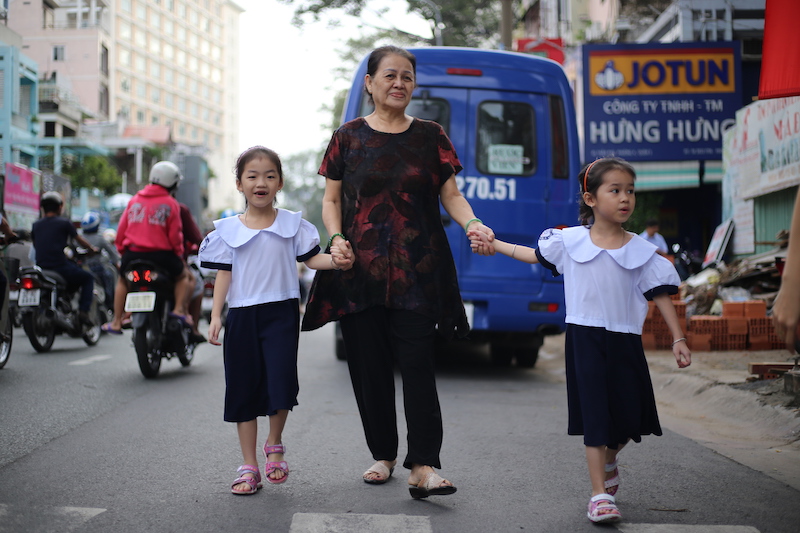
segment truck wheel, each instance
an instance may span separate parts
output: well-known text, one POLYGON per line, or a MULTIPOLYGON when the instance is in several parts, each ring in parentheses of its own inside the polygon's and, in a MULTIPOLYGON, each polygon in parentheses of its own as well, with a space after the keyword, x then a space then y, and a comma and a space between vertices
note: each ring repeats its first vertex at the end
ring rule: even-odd
POLYGON ((509 344, 500 342, 490 342, 490 356, 492 364, 497 367, 510 367, 514 354, 513 348, 509 344))
POLYGON ((338 360, 342 361, 346 361, 347 357, 341 329, 341 328, 338 322, 335 325, 335 355, 338 360))

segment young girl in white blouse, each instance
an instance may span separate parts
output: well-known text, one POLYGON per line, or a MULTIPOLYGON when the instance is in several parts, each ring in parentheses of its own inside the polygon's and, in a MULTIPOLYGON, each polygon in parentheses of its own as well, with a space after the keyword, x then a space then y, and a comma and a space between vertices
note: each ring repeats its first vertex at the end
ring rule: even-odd
POLYGON ((680 369, 690 365, 691 357, 678 317, 669 295, 677 293, 680 280, 672 264, 657 253, 657 247, 622 228, 635 208, 634 180, 636 171, 626 161, 616 158, 603 158, 590 163, 580 174, 580 226, 545 230, 539 238, 537 249, 489 238, 478 231, 469 231, 472 249, 485 255, 495 251, 526 263, 539 263, 557 275, 564 274, 567 325, 565 351, 569 415, 568 434, 583 435, 592 490, 587 515, 592 522, 613 522, 622 519, 614 497, 620 485, 616 455, 631 440, 640 443, 642 435, 662 435, 652 385, 641 341, 641 334, 648 307, 647 300, 653 300, 665 319, 674 340, 672 350, 680 369))
POLYGON ((242 152, 236 163, 236 185, 246 200, 247 208, 243 214, 214 221, 215 230, 206 237, 200 247, 199 256, 202 267, 217 269, 208 339, 217 346, 221 326, 221 314, 226 297, 229 305, 224 340, 224 359, 226 383, 224 420, 236 423, 244 464, 236 471, 239 475, 231 487, 231 493, 239 495, 253 494, 262 486, 256 453, 258 416, 269 416, 269 433, 264 447, 266 480, 275 484, 285 482, 289 475, 282 435, 289 412, 298 402, 297 358, 299 331, 299 284, 295 262, 302 262, 314 270, 349 269, 353 260, 336 250, 333 255, 320 253, 318 230, 297 212, 275 208, 276 196, 284 184, 281 162, 277 154, 268 148, 257 146, 242 152))

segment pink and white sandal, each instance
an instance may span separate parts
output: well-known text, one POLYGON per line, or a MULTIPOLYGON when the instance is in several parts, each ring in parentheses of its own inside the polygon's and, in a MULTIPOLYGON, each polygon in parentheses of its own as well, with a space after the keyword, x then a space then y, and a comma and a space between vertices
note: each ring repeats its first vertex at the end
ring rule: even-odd
POLYGON ((288 479, 289 472, 287 461, 269 462, 269 454, 276 453, 285 454, 285 446, 282 444, 273 445, 271 446, 265 443, 264 448, 264 452, 266 460, 265 477, 268 482, 274 484, 279 484, 284 482, 288 479), (269 475, 277 470, 283 471, 285 475, 278 479, 274 479, 269 475))
POLYGON ((242 465, 237 470, 239 477, 231 484, 231 493, 237 495, 250 495, 255 493, 263 486, 261 482, 261 476, 257 466, 249 465, 242 465), (245 482, 250 487, 246 490, 236 490, 233 488, 245 482), (253 477, 246 476, 246 474, 249 474, 253 477))
POLYGON ((615 504, 615 497, 609 494, 603 493, 592 497, 589 503, 587 516, 593 523, 617 522, 622 518, 619 510, 615 504))
POLYGON ((608 473, 614 472, 614 476, 604 482, 606 493, 612 496, 615 496, 618 490, 620 482, 618 467, 618 460, 615 459, 614 463, 605 464, 605 472, 608 473))

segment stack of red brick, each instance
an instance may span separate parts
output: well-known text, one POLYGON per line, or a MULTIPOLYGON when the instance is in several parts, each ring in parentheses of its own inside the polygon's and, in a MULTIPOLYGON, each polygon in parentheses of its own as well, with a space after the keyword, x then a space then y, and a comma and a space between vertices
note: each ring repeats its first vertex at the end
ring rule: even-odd
MULTIPOLYGON (((723 316, 700 315, 691 317, 686 322, 686 303, 673 297, 673 302, 679 317, 686 332, 687 342, 691 350, 698 351, 771 350, 784 348, 785 344, 779 339, 774 329, 771 318, 766 317, 766 306, 765 301, 723 302, 723 316)), ((645 349, 670 349, 673 340, 665 321, 655 304, 650 301, 648 313, 643 329, 642 340, 645 349)))

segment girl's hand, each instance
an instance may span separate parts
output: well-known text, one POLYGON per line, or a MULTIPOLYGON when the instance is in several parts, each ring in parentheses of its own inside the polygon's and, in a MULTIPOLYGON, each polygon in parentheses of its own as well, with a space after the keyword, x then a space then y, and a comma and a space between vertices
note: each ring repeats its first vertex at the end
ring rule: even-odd
POLYGON ((218 341, 218 337, 221 330, 221 321, 220 317, 216 317, 212 316, 209 324, 208 335, 208 339, 209 343, 213 345, 219 346, 222 344, 218 341))
POLYGON ((688 367, 691 363, 691 353, 685 340, 682 340, 673 345, 672 350, 677 362, 678 368, 683 368, 688 367))
POLYGON ((484 256, 490 256, 495 254, 494 246, 490 243, 494 240, 494 235, 492 231, 491 236, 485 232, 478 229, 471 229, 467 234, 470 240, 470 246, 473 253, 477 253, 484 256))
POLYGON ((349 241, 345 241, 337 246, 333 246, 331 249, 331 255, 338 269, 346 271, 352 268, 355 259, 350 242, 349 241))

